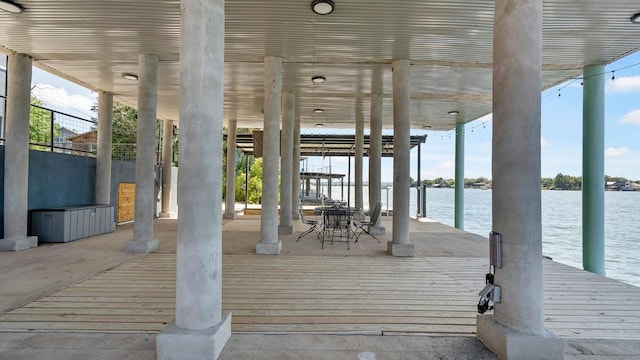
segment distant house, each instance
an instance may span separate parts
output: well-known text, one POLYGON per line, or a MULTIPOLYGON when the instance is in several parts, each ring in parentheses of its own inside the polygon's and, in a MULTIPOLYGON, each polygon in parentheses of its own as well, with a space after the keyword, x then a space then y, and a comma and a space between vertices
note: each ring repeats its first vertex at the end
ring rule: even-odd
POLYGON ((97 145, 97 130, 91 131, 76 135, 68 138, 68 139, 72 144, 71 149, 75 150, 79 152, 95 152, 97 145))

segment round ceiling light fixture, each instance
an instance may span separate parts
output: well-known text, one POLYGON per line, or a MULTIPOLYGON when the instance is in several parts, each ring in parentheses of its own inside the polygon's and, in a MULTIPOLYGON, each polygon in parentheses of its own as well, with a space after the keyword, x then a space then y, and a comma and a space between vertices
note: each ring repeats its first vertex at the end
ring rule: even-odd
POLYGON ((315 126, 316 128, 320 128, 324 127, 324 124, 320 123, 316 123, 315 126))
POLYGON ((451 110, 453 111, 449 111, 448 114, 449 115, 450 115, 454 116, 459 114, 459 111, 455 110, 451 110))
POLYGON ((133 81, 137 81, 138 80, 138 76, 136 74, 132 73, 122 73, 122 77, 127 80, 133 81))
POLYGON ((323 113, 324 111, 324 109, 320 108, 316 108, 312 111, 314 111, 314 113, 323 113))
POLYGON ((639 12, 630 17, 630 22, 634 24, 640 24, 640 12, 639 12))
POLYGON ((313 0, 311 4, 311 8, 313 12, 319 15, 326 15, 331 14, 334 10, 335 9, 335 5, 333 1, 331 0, 313 0))
POLYGON ((313 83, 324 83, 326 81, 326 77, 321 75, 316 75, 311 78, 311 79, 313 83))
POLYGON ((0 0, 0 10, 6 11, 12 13, 21 13, 25 10, 24 9, 21 5, 8 0, 0 0))
POLYGON ((429 129, 432 127, 429 125, 425 125, 424 124, 423 129, 427 130, 425 129, 429 129))

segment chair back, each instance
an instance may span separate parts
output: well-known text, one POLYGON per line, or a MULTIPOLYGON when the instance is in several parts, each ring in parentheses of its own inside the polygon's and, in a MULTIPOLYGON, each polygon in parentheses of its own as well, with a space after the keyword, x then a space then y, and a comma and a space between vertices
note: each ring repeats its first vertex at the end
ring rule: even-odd
POLYGON ((381 211, 381 203, 379 202, 377 202, 370 216, 370 221, 368 222, 372 225, 376 225, 381 211))
POLYGON ((300 218, 304 225, 305 224, 309 225, 311 224, 310 221, 305 218, 304 212, 301 206, 299 209, 300 218))

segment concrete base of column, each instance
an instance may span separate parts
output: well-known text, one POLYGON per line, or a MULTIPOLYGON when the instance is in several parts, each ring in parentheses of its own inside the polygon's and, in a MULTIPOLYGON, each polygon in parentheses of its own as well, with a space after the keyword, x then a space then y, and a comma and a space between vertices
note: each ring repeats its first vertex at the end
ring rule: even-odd
POLYGON ((174 213, 170 212, 160 212, 159 217, 162 218, 169 218, 173 217, 174 213))
POLYGON ((477 315, 477 338, 489 349, 503 359, 549 360, 564 359, 564 353, 565 343, 563 339, 546 329, 544 335, 534 335, 521 333, 503 326, 495 321, 493 315, 477 315))
POLYGON ((173 322, 156 336, 156 358, 159 360, 179 360, 183 359, 206 360, 217 359, 231 336, 231 312, 223 312, 222 317, 222 321, 214 327, 199 331, 193 330, 187 330, 179 328, 173 322))
POLYGON ((28 249, 33 248, 38 246, 38 236, 27 236, 27 237, 8 239, 0 239, 0 251, 19 251, 28 249))
POLYGON ((232 213, 223 213, 223 219, 228 219, 232 220, 237 218, 237 214, 234 212, 232 213))
POLYGON ((383 235, 387 232, 386 231, 385 227, 381 226, 369 226, 369 228, 368 229, 370 234, 375 235, 383 235))
POLYGON ((293 232, 293 226, 278 225, 278 234, 292 234, 293 232))
POLYGON ((413 257, 415 254, 415 244, 396 244, 390 241, 388 242, 387 251, 388 255, 396 257, 413 257))
POLYGON ((159 247, 159 243, 157 239, 150 240, 130 240, 125 243, 125 252, 130 253, 147 253, 155 251, 159 247))
POLYGON ((256 246, 256 254, 261 255, 278 255, 281 253, 282 247, 282 241, 278 241, 277 243, 265 243, 259 242, 256 246))

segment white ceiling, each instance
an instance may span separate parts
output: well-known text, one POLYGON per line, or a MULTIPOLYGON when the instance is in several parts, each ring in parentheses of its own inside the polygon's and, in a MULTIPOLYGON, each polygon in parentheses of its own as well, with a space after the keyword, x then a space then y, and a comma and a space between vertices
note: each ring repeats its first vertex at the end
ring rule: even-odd
MULTIPOLYGON (((310 0, 227 0, 225 7, 225 119, 237 117, 239 127, 262 127, 263 59, 266 55, 283 57, 283 89, 296 93, 303 128, 322 122, 326 128, 353 128, 356 115, 361 110, 368 125, 371 91, 384 91, 384 128, 392 128, 392 95, 390 63, 393 58, 411 58, 411 123, 414 130, 430 125, 432 130, 449 130, 459 121, 470 122, 491 112, 492 82, 492 47, 494 2, 489 0, 336 0, 336 10, 325 17, 310 12, 310 0), (326 75, 327 83, 313 85, 310 78, 314 74, 326 75), (325 108, 324 114, 313 114, 313 108, 325 108), (456 116, 446 115, 452 109, 461 113, 456 116)), ((178 120, 179 82, 180 0, 16 0, 27 9, 21 14, 0 13, 0 50, 31 55, 38 66, 93 89, 113 92, 120 100, 135 106, 137 99, 137 84, 120 77, 123 72, 137 72, 137 60, 140 53, 159 55, 158 117, 178 120)), ((640 46, 640 25, 631 23, 628 17, 640 11, 640 2, 628 0, 544 0, 543 58, 543 88, 549 87, 581 73, 583 66, 608 63, 636 51, 640 46)))

